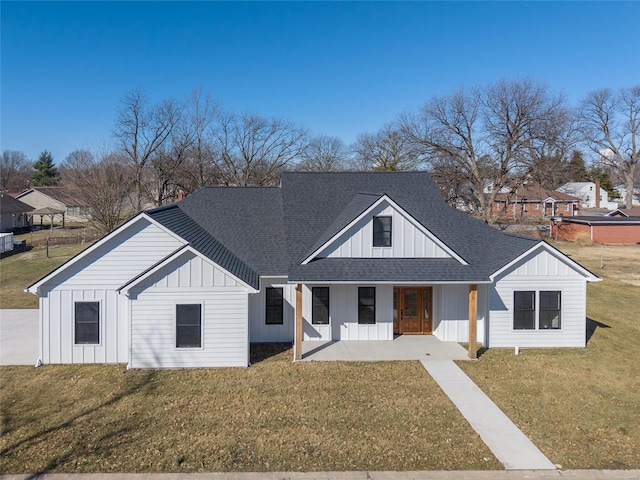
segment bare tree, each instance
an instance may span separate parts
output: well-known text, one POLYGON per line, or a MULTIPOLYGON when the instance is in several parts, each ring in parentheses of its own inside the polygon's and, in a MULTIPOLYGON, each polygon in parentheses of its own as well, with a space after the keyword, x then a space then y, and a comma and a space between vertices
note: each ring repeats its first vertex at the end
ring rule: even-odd
POLYGON ((307 144, 307 131, 290 122, 279 119, 269 119, 253 114, 245 114, 238 116, 231 114, 220 115, 216 133, 222 156, 222 174, 225 183, 229 185, 244 186, 249 185, 272 185, 277 183, 283 169, 299 159, 307 144))
POLYGON ((354 168, 360 170, 389 171, 412 170, 421 166, 424 158, 420 154, 420 150, 415 148, 415 143, 411 141, 411 137, 407 135, 406 131, 394 125, 388 124, 374 134, 368 133, 359 135, 355 143, 352 147, 355 156, 354 161, 354 168))
POLYGON ((626 189, 625 204, 630 208, 632 204, 634 181, 640 159, 640 140, 638 136, 640 127, 640 84, 629 88, 623 89, 616 93, 607 88, 590 92, 581 102, 579 112, 580 127, 584 138, 590 148, 600 156, 601 163, 607 164, 623 179, 626 189))
POLYGON ((195 88, 186 103, 185 117, 193 133, 193 141, 187 156, 178 173, 176 181, 185 192, 189 193, 205 186, 219 183, 221 179, 221 171, 219 161, 221 157, 220 150, 213 137, 213 129, 220 110, 219 102, 213 101, 209 94, 204 95, 199 88, 195 88))
POLYGON ((496 196, 504 186, 513 188, 524 181, 534 161, 543 152, 560 148, 557 144, 559 139, 568 137, 560 121, 570 117, 566 116, 563 98, 550 93, 546 86, 526 80, 502 81, 484 88, 460 89, 447 96, 434 97, 426 103, 418 114, 403 117, 403 128, 430 158, 449 163, 465 180, 471 197, 484 220, 488 222, 495 221, 492 209, 496 196))
POLYGON ((110 232, 123 222, 133 212, 126 210, 128 196, 132 183, 124 159, 113 153, 105 152, 100 153, 98 159, 88 150, 76 150, 70 154, 60 168, 61 175, 63 184, 73 190, 74 194, 89 207, 89 218, 93 225, 103 234, 110 232))
POLYGON ((145 190, 144 180, 146 167, 152 158, 168 139, 180 117, 180 107, 173 99, 166 100, 156 105, 150 105, 148 100, 141 87, 125 95, 121 103, 113 132, 122 154, 131 171, 133 179, 133 185, 135 192, 134 207, 137 212, 142 210, 144 202, 145 190))
POLYGON ((326 172, 343 170, 345 168, 349 155, 348 149, 340 138, 323 135, 318 135, 311 140, 302 154, 302 161, 297 165, 298 170, 305 171, 326 172))
POLYGON ((19 151, 5 150, 2 154, 0 165, 0 191, 4 191, 21 192, 29 187, 32 170, 31 163, 23 152, 19 151))

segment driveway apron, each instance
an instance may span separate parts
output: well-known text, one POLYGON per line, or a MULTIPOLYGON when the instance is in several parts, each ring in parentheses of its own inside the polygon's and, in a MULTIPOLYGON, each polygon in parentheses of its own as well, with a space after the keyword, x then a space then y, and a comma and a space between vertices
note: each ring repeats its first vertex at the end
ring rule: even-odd
POLYGON ((452 360, 420 360, 424 367, 455 405, 500 462, 509 470, 548 470, 555 469, 554 465, 529 439, 480 389, 452 360))
POLYGON ((38 358, 38 342, 39 338, 38 309, 0 309, 0 365, 29 365, 34 366, 38 358))

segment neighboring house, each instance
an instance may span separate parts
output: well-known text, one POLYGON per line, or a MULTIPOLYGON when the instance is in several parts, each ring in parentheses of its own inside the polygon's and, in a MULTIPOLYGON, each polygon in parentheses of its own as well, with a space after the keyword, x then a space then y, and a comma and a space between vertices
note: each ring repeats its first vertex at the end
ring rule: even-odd
POLYGON ((526 184, 519 187, 514 191, 506 188, 497 194, 493 208, 493 214, 511 216, 515 218, 522 218, 527 217, 536 218, 543 218, 558 215, 573 216, 579 214, 580 203, 580 199, 569 194, 545 188, 538 184, 526 184))
POLYGON ((26 289, 40 298, 40 363, 127 363, 130 368, 248 366, 250 342, 294 342, 294 359, 302 358, 302 342, 335 341, 390 341, 398 334, 431 334, 444 341, 469 342, 472 357, 476 340, 488 347, 585 347, 586 338, 586 284, 599 278, 545 242, 502 232, 445 204, 426 172, 370 173, 283 173, 280 187, 207 187, 176 203, 141 213, 26 289))
POLYGON ((576 197, 580 199, 582 207, 587 208, 601 208, 611 210, 618 208, 618 203, 609 201, 609 196, 607 191, 600 188, 599 181, 594 182, 570 182, 563 185, 556 190, 576 197))
MULTIPOLYGON (((635 184, 633 188, 632 206, 640 206, 640 184, 635 184)), ((623 184, 614 187, 617 192, 618 192, 620 196, 620 200, 624 203, 626 198, 627 190, 626 186, 623 184)))
POLYGON ((18 231, 29 228, 29 214, 33 209, 31 206, 5 193, 0 193, 0 232, 9 232, 18 231))
POLYGON ((634 207, 632 208, 624 209, 620 209, 620 208, 606 214, 605 216, 616 217, 640 217, 640 207, 634 207))
POLYGON ((640 243, 640 217, 610 216, 586 216, 566 218, 557 217, 551 220, 551 237, 554 238, 575 241, 580 235, 591 240, 592 242, 606 244, 631 244, 640 243))
MULTIPOLYGON (((34 210, 50 209, 49 211, 63 212, 62 215, 64 224, 65 219, 75 221, 86 221, 91 210, 80 200, 76 198, 71 190, 65 187, 33 187, 17 196, 22 201, 32 206, 34 210)), ((38 215, 40 218, 40 223, 42 223, 43 217, 51 214, 38 215)))

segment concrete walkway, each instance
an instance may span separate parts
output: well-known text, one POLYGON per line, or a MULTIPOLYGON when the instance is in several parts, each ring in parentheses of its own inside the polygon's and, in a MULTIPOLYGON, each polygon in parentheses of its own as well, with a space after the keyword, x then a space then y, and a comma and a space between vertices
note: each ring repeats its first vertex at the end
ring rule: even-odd
POLYGON ((564 471, 554 470, 509 470, 507 471, 398 471, 387 472, 377 471, 317 472, 256 472, 176 473, 125 473, 103 474, 99 473, 71 474, 44 474, 0 475, 0 479, 5 480, 188 480, 442 480, 524 480, 547 479, 596 480, 640 480, 640 470, 568 470, 564 471))
POLYGON ((500 462, 509 470, 554 470, 555 466, 522 432, 480 389, 453 361, 425 361, 420 362, 459 410, 500 462))
POLYGON ((38 342, 39 338, 38 309, 0 309, 0 365, 29 365, 34 366, 38 358, 38 342))

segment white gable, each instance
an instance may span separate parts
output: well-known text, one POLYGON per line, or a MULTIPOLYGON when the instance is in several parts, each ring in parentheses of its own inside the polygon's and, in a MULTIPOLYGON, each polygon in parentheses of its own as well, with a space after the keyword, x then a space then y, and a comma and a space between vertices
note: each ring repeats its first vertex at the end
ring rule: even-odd
POLYGON ((402 210, 384 199, 376 205, 347 229, 339 234, 327 243, 318 253, 315 257, 322 258, 449 258, 454 257, 446 246, 421 225, 402 210), (392 247, 373 247, 373 220, 374 216, 388 216, 392 218, 392 247))

